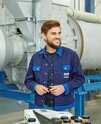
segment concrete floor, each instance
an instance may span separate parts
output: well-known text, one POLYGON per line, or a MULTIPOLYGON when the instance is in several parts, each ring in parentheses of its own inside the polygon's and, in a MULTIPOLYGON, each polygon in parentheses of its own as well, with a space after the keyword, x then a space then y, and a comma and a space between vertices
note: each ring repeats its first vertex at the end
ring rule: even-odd
POLYGON ((0 115, 3 114, 11 113, 12 112, 23 111, 24 109, 28 109, 28 104, 24 102, 20 101, 12 100, 13 99, 8 99, 0 97, 0 115))
MULTIPOLYGON (((0 124, 16 124, 16 123, 21 121, 24 120, 24 116, 23 111, 17 111, 19 112, 14 112, 3 114, 0 115, 0 124)), ((20 123, 23 124, 25 123, 20 123)))
POLYGON ((86 112, 85 110, 86 114, 88 114, 90 116, 92 123, 93 124, 101 124, 101 95, 97 96, 95 96, 97 97, 93 100, 86 102, 86 112))
MULTIPOLYGON (((28 108, 28 104, 24 103, 18 104, 21 102, 16 102, 18 101, 2 98, 0 98, 0 124, 16 124, 13 122, 16 122, 22 120, 23 120, 24 116, 23 114, 23 110, 28 108)), ((86 114, 90 116, 92 124, 101 124, 101 97, 100 95, 96 97, 96 99, 89 101, 85 103, 86 108, 85 113, 86 114)))
POLYGON ((20 121, 24 119, 24 115, 23 111, 26 109, 28 109, 28 104, 24 102, 20 101, 13 100, 9 99, 3 98, 0 97, 0 124, 16 124, 14 123, 20 121))

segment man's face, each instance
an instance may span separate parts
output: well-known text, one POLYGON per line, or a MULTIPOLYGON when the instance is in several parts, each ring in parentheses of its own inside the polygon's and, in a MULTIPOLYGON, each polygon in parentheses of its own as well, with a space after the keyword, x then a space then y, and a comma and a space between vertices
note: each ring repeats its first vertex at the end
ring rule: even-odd
POLYGON ((43 34, 43 38, 46 42, 46 44, 49 48, 50 47, 54 49, 58 49, 61 44, 61 31, 60 27, 54 27, 48 31, 47 34, 43 34))

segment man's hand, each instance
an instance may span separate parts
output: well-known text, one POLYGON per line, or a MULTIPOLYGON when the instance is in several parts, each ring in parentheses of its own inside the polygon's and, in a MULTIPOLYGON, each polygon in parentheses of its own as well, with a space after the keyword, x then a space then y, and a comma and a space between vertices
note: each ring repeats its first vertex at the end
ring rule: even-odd
POLYGON ((38 95, 43 95, 47 93, 49 93, 49 92, 48 88, 42 85, 38 85, 35 87, 35 91, 36 91, 38 95))
POLYGON ((63 85, 57 85, 53 86, 50 86, 50 90, 48 91, 52 92, 50 93, 56 96, 58 96, 64 93, 65 91, 65 89, 63 85))

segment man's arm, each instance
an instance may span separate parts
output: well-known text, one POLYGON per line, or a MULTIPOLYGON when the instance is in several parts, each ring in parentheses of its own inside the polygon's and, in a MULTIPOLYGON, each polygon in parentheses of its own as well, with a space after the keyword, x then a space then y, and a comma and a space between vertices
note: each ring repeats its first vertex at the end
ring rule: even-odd
POLYGON ((37 91, 36 92, 40 95, 43 95, 48 92, 49 92, 47 87, 43 86, 44 85, 39 85, 35 78, 35 75, 33 71, 33 58, 32 56, 30 63, 29 62, 29 67, 27 71, 26 77, 25 78, 25 82, 24 82, 27 88, 31 90, 33 92, 37 91))
POLYGON ((69 92, 73 91, 83 85, 85 78, 84 80, 84 76, 83 71, 81 66, 80 61, 76 53, 75 52, 73 59, 74 57, 72 65, 72 79, 66 83, 62 85, 51 86, 50 89, 51 87, 50 91, 53 95, 57 96, 63 94, 63 93, 68 94, 69 94, 69 92))
POLYGON ((38 84, 35 79, 35 76, 32 69, 33 65, 33 57, 32 57, 30 62, 29 65, 26 75, 25 80, 24 82, 27 88, 33 92, 35 91, 35 88, 38 84))
POLYGON ((73 57, 74 58, 72 63, 72 79, 65 84, 64 84, 65 90, 66 91, 66 89, 69 89, 69 91, 73 91, 83 85, 84 81, 85 81, 84 74, 81 66, 81 64, 77 54, 75 52, 73 57), (67 85, 67 86, 66 86, 67 85), (66 88, 67 87, 67 88, 66 88))

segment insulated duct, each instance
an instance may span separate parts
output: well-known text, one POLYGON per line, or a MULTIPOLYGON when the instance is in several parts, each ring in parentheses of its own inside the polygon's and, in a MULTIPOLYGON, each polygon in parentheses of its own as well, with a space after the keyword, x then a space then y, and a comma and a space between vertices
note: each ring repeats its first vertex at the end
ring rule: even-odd
POLYGON ((94 14, 92 14, 81 12, 77 12, 74 10, 69 9, 67 10, 68 16, 68 22, 70 26, 72 31, 73 31, 75 35, 76 34, 76 37, 80 38, 77 41, 77 45, 80 44, 82 44, 78 47, 81 47, 77 50, 83 49, 81 51, 81 63, 83 67, 83 69, 90 69, 97 68, 101 68, 101 58, 100 54, 101 46, 101 24, 98 23, 101 23, 101 17, 97 18, 98 16, 94 14), (79 33, 76 33, 77 31, 79 33))
POLYGON ((76 19, 82 21, 84 21, 92 23, 96 23, 101 24, 101 16, 99 15, 93 14, 86 12, 78 11, 71 8, 68 8, 67 11, 68 15, 71 15, 72 16, 76 19))
POLYGON ((34 29, 34 27, 32 15, 32 0, 4 0, 4 3, 7 8, 11 14, 12 14, 14 19, 17 26, 18 27, 25 38, 26 39, 30 41, 33 41, 34 29))
POLYGON ((5 36, 1 28, 0 29, 0 69, 1 71, 2 67, 9 65, 15 66, 16 65, 22 60, 24 53, 26 50, 26 43, 22 38, 17 35, 13 35, 8 37, 5 36))

